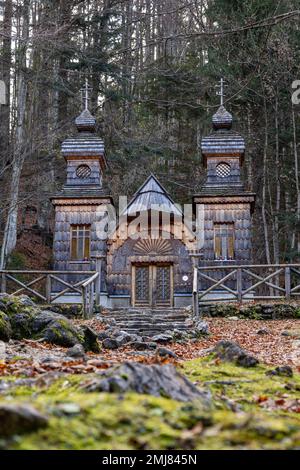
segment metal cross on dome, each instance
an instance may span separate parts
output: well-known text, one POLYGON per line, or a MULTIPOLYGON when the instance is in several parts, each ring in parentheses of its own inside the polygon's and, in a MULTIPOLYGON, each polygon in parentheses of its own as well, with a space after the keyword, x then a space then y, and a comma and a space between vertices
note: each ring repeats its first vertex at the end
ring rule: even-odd
POLYGON ((220 105, 223 106, 224 104, 224 97, 226 96, 225 94, 224 87, 226 87, 227 86, 223 78, 221 78, 219 84, 215 85, 216 88, 219 88, 219 90, 215 92, 217 96, 220 96, 220 105))
POLYGON ((84 109, 87 110, 88 110, 88 107, 90 99, 89 93, 90 93, 92 89, 89 85, 88 80, 86 77, 85 84, 81 90, 82 100, 84 103, 84 109))

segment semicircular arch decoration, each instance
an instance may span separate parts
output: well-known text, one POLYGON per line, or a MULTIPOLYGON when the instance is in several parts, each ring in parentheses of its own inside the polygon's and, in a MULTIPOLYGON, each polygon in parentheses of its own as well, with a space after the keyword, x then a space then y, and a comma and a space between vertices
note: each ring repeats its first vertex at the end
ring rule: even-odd
POLYGON ((173 254, 172 246, 169 240, 165 240, 160 238, 161 239, 148 239, 138 240, 133 249, 134 254, 139 255, 152 255, 169 256, 173 254))

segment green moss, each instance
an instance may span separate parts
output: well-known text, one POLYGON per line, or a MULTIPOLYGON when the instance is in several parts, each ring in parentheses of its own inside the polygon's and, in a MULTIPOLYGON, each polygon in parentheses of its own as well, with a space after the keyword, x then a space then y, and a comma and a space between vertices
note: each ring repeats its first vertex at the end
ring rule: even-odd
POLYGON ((296 308, 295 313, 295 318, 298 318, 296 319, 300 318, 300 307, 298 308, 296 308))
POLYGON ((32 330, 31 326, 34 319, 37 313, 35 308, 31 307, 19 307, 14 304, 11 309, 11 305, 8 311, 8 314, 12 328, 13 332, 13 338, 20 340, 24 338, 30 338, 32 335, 32 330))
POLYGON ((10 322, 8 317, 4 312, 0 311, 0 340, 7 341, 11 338, 12 332, 12 330, 10 322))
POLYGON ((7 269, 13 270, 16 269, 21 269, 26 267, 26 259, 25 255, 17 251, 14 251, 10 256, 7 265, 7 269))
POLYGON ((57 344, 63 346, 72 346, 78 342, 84 344, 84 335, 77 328, 72 325, 69 320, 65 319, 55 319, 48 325, 46 327, 43 331, 38 334, 38 337, 43 337, 51 343, 57 344))
MULTIPOLYGON (((293 378, 274 376, 266 376, 267 367, 262 365, 258 365, 254 368, 246 368, 238 367, 230 363, 223 363, 219 364, 212 357, 202 359, 198 359, 186 362, 183 367, 183 371, 190 380, 207 384, 212 392, 217 395, 224 394, 228 398, 243 406, 245 410, 249 411, 258 408, 254 397, 261 396, 272 398, 280 398, 283 394, 286 399, 295 399, 299 397, 300 383, 300 374, 295 374, 293 378)), ((226 401, 222 406, 226 406, 226 401)))
POLYGON ((300 415, 280 408, 267 409, 259 405, 257 397, 261 396, 291 400, 299 397, 300 383, 299 373, 292 378, 264 376, 267 368, 260 365, 253 369, 245 369, 229 364, 218 364, 210 358, 191 360, 182 364, 182 369, 188 378, 202 386, 210 388, 214 398, 214 405, 212 411, 204 413, 196 403, 182 403, 166 398, 159 398, 131 393, 123 395, 102 393, 87 393, 83 391, 82 384, 91 379, 94 375, 66 375, 47 384, 17 387, 8 390, 2 397, 2 401, 17 402, 34 402, 35 407, 50 417, 49 426, 45 429, 2 442, 2 447, 13 449, 206 449, 294 449, 300 446, 300 415), (67 407, 71 412, 64 412, 67 407))

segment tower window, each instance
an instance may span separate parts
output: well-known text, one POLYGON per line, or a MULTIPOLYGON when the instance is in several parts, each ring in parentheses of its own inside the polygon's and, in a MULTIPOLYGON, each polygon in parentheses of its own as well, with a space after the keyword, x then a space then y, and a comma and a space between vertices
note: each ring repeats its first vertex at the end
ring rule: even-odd
POLYGON ((229 176, 231 172, 231 168, 229 164, 225 163, 219 163, 216 168, 216 173, 218 177, 223 178, 227 177, 229 176))
POLYGON ((215 260, 230 260, 234 259, 234 223, 229 223, 225 224, 215 224, 214 229, 214 244, 215 260))
POLYGON ((71 260, 80 260, 82 261, 89 260, 90 254, 90 225, 71 225, 71 260))
POLYGON ((76 170, 76 174, 78 178, 84 179, 89 177, 91 173, 91 168, 87 165, 79 165, 76 170))

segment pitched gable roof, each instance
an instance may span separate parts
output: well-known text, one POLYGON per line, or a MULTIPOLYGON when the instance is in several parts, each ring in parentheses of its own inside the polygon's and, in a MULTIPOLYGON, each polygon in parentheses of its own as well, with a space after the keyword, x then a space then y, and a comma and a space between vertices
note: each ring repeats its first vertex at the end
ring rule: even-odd
POLYGON ((122 215, 135 216, 137 213, 150 210, 150 209, 157 210, 170 213, 181 216, 182 214, 181 210, 177 207, 171 198, 155 176, 151 174, 135 194, 133 198, 125 210, 122 215))

